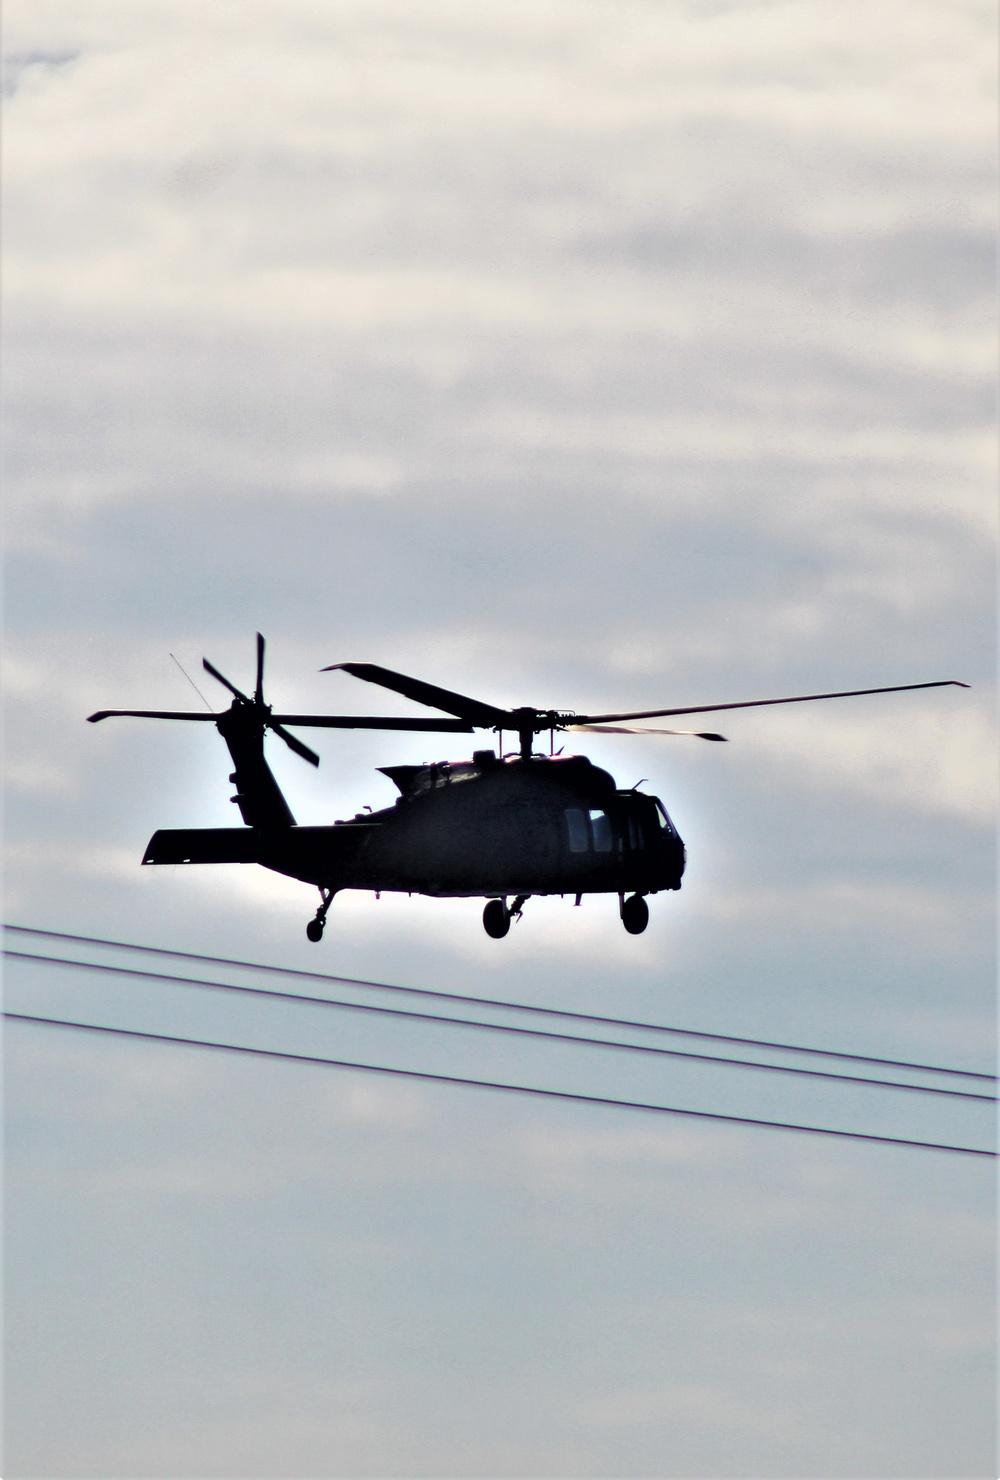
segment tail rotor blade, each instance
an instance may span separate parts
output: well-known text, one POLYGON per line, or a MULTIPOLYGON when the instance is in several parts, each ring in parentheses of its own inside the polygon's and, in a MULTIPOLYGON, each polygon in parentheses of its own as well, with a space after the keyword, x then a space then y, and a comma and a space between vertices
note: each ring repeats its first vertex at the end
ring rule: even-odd
POLYGON ((265 640, 263 636, 259 631, 256 635, 257 647, 257 657, 256 682, 254 696, 255 702, 259 705, 263 705, 263 677, 265 640))
POLYGON ((203 668, 221 683, 236 697, 246 702, 250 702, 245 694, 244 694, 213 665, 207 658, 203 658, 203 668))
POLYGON ((314 766, 318 767, 320 763, 320 757, 312 750, 287 731, 279 724, 271 723, 269 727, 273 733, 279 736, 292 751, 300 757, 314 766))

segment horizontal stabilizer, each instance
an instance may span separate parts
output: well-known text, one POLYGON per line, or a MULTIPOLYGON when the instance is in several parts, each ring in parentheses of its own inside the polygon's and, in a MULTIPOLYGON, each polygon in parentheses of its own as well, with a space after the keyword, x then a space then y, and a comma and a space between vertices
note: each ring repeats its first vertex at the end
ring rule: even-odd
POLYGON ((255 863, 259 860, 260 834, 253 828, 210 828, 206 829, 163 829, 156 832, 150 840, 142 860, 143 864, 255 863))

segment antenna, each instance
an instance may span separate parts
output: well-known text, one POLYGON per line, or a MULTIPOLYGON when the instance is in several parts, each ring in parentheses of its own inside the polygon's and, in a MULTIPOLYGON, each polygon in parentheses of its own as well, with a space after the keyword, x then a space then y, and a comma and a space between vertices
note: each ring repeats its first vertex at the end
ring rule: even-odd
POLYGON ((210 704, 175 655, 171 652, 169 655, 183 675, 210 712, 214 713, 210 704))

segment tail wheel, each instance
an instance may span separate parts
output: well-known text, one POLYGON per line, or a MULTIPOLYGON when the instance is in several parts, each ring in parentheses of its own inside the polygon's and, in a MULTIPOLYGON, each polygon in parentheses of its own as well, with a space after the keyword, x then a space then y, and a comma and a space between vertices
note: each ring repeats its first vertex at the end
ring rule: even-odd
POLYGON ((649 918, 649 910, 645 898, 641 895, 636 894, 624 900, 621 905, 621 917, 624 927, 628 933, 635 935, 641 934, 646 928, 649 918))
POLYGON ((508 933, 510 926, 510 915, 502 899, 493 899, 487 902, 483 912, 483 924, 487 934, 492 938, 497 939, 503 938, 508 933))
POLYGON ((306 930, 307 939, 314 943, 318 943, 322 938, 324 931, 324 920, 317 918, 313 918, 307 923, 306 930))

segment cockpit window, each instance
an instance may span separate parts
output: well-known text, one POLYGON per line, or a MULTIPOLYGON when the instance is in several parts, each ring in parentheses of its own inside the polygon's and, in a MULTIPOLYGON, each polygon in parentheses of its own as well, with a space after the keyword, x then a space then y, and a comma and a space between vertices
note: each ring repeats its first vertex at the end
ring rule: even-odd
POLYGON ((592 848, 596 852, 612 852, 614 844, 614 834, 610 818, 604 811, 595 809, 586 812, 578 808, 570 808, 565 811, 570 852, 586 852, 592 848))
POLYGON ((662 803, 657 797, 655 803, 658 815, 658 820, 661 828, 665 830, 670 836, 677 837, 677 832, 662 803))
POLYGON ((598 810, 591 810, 589 814, 593 835, 593 843, 595 852, 611 852, 613 845, 613 834, 610 820, 605 812, 598 810))

